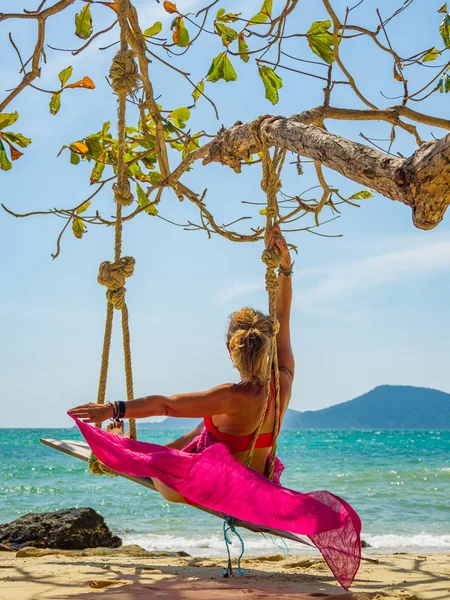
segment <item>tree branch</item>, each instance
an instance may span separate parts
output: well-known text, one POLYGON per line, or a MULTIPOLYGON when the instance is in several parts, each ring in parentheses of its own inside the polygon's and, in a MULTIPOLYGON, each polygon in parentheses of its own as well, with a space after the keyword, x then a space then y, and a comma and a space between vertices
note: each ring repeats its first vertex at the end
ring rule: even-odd
MULTIPOLYGON (((345 177, 375 190, 386 197, 412 207, 414 226, 424 230, 432 229, 440 223, 450 202, 450 134, 441 139, 424 144, 408 159, 389 156, 378 150, 333 134, 316 125, 306 125, 300 122, 299 115, 290 118, 278 117, 266 117, 261 123, 261 132, 269 146, 282 148, 313 160, 341 174, 345 177)), ((252 123, 234 125, 231 129, 221 131, 215 140, 208 144, 208 155, 204 158, 203 163, 218 162, 231 167, 238 173, 241 169, 241 163, 260 150, 260 146, 252 131, 252 123)))

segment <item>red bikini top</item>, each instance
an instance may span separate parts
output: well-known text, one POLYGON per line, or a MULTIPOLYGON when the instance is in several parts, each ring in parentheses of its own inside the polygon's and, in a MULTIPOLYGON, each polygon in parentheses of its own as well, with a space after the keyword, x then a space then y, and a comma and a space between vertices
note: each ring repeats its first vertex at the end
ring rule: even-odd
MULTIPOLYGON (((211 435, 214 441, 225 443, 231 452, 243 452, 250 449, 253 438, 253 434, 245 435, 233 435, 221 432, 217 429, 212 420, 212 416, 206 416, 204 419, 204 425, 206 429, 211 435)), ((268 433, 263 433, 258 436, 255 444, 255 448, 271 448, 273 444, 273 432, 268 433)), ((268 403, 265 414, 267 414, 275 395, 275 390, 271 385, 271 396, 268 403)))

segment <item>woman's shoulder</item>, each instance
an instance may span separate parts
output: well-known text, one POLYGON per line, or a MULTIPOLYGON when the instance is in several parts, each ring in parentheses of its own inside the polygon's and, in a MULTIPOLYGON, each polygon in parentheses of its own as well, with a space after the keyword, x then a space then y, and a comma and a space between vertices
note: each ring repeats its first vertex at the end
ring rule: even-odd
POLYGON ((265 391, 264 386, 261 386, 247 382, 240 382, 236 383, 224 383, 219 385, 214 388, 230 395, 232 399, 236 402, 237 407, 241 407, 243 401, 248 402, 253 400, 256 404, 260 399, 264 403, 265 391))

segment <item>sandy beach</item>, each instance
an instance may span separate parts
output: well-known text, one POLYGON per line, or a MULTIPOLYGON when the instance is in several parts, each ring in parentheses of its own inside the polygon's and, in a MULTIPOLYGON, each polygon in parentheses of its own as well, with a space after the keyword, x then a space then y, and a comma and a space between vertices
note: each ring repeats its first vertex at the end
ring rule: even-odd
POLYGON ((336 582, 323 561, 317 557, 275 555, 245 559, 242 565, 247 573, 223 579, 220 574, 226 559, 215 559, 157 555, 129 547, 115 551, 100 549, 85 551, 38 551, 36 556, 27 556, 27 552, 0 552, 0 600, 63 600, 71 598, 82 598, 86 600, 102 597, 115 600, 169 599, 178 600, 220 600, 231 597, 235 600, 261 600, 267 598, 281 598, 285 600, 304 600, 331 597, 335 600, 381 600, 385 598, 400 600, 448 600, 450 596, 450 554, 412 554, 372 555, 380 564, 363 563, 350 593, 345 593, 336 582))

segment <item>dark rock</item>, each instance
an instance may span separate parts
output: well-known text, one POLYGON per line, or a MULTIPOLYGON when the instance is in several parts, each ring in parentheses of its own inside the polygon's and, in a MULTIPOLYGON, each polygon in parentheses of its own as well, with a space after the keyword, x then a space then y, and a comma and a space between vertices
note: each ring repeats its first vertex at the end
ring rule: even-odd
POLYGON ((363 540, 361 540, 361 547, 364 548, 369 548, 372 546, 369 543, 363 540))
POLYGON ((13 552, 17 550, 11 546, 7 544, 0 543, 0 551, 5 551, 9 552, 9 551, 13 552))
POLYGON ((16 550, 24 547, 70 549, 74 550, 87 548, 104 547, 116 548, 122 545, 122 540, 111 533, 102 516, 91 508, 72 508, 55 512, 38 514, 30 513, 8 524, 0 525, 0 543, 7 544, 16 550))

